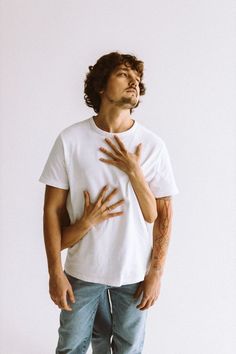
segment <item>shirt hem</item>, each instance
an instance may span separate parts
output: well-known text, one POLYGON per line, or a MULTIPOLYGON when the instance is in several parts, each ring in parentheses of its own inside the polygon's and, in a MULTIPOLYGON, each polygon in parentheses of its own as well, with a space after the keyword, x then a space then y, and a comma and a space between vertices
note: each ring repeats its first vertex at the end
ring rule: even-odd
POLYGON ((69 188, 69 186, 64 184, 58 183, 57 181, 45 179, 42 177, 40 177, 38 181, 47 185, 52 186, 54 187, 68 190, 69 188))
POLYGON ((158 194, 159 193, 154 193, 156 199, 157 198, 158 198, 170 196, 174 196, 179 194, 179 190, 175 189, 175 190, 165 192, 165 191, 162 192, 158 194))
POLYGON ((66 266, 64 268, 65 272, 69 274, 71 276, 81 280, 84 281, 100 284, 111 286, 119 287, 123 285, 125 285, 137 283, 143 281, 146 273, 146 271, 145 271, 143 276, 139 276, 136 278, 129 279, 117 281, 112 280, 108 279, 104 279, 104 277, 100 278, 96 276, 97 277, 95 277, 78 272, 75 272, 71 271, 71 269, 66 266))

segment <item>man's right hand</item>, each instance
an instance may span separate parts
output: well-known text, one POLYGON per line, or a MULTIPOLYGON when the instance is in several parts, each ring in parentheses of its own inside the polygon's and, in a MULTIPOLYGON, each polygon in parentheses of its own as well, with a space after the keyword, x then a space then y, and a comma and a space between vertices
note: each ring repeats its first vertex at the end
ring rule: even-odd
POLYGON ((54 275, 50 275, 49 282, 49 290, 50 296, 54 303, 61 309, 69 311, 73 311, 72 310, 68 303, 68 299, 73 303, 75 303, 75 299, 72 287, 69 281, 64 272, 54 275), (67 296, 68 293, 68 298, 67 296))

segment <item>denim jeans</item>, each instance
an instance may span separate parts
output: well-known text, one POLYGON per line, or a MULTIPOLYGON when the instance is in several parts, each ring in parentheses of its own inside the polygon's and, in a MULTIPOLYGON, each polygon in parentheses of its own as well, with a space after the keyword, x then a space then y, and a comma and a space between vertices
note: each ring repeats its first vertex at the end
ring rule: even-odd
POLYGON ((92 333, 92 338, 91 342, 92 346, 93 354, 100 354, 102 353, 107 354, 111 354, 112 338, 112 311, 110 301, 110 290, 108 289, 103 292, 100 298, 97 309, 94 322, 92 333))
POLYGON ((92 336, 93 330, 93 340, 92 342, 93 354, 141 354, 144 342, 145 332, 145 327, 147 315, 147 310, 142 311, 136 308, 141 299, 132 298, 139 284, 139 283, 130 284, 117 287, 101 284, 83 281, 73 277, 65 273, 72 286, 74 292, 76 303, 70 303, 72 311, 61 310, 60 317, 59 337, 56 350, 56 354, 83 354, 87 352, 92 336), (111 304, 111 309, 108 295, 109 290, 111 304), (94 324, 95 315, 96 319, 94 324))

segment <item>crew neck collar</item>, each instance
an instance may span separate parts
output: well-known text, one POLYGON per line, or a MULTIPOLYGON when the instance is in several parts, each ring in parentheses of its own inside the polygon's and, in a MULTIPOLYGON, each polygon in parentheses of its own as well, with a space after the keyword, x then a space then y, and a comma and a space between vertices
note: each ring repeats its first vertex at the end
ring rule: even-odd
POLYGON ((118 137, 123 137, 133 133, 136 130, 137 124, 136 120, 132 119, 133 120, 133 124, 128 130, 121 132, 116 133, 112 132, 108 132, 104 130, 103 130, 97 126, 94 120, 94 116, 91 116, 89 120, 92 128, 98 133, 104 136, 108 136, 111 137, 115 135, 120 136, 118 137))

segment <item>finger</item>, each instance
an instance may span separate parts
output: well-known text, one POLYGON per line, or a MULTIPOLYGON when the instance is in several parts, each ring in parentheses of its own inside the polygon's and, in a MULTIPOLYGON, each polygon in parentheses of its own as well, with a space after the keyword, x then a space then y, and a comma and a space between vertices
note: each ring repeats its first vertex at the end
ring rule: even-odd
POLYGON ((143 290, 143 287, 142 282, 137 289, 134 295, 132 296, 135 298, 139 298, 143 290))
POLYGON ((95 202, 99 205, 100 205, 108 188, 108 185, 105 185, 102 189, 100 193, 99 194, 98 199, 97 197, 97 202, 95 202))
POLYGON ((55 298, 51 297, 51 299, 57 306, 57 298, 55 298))
POLYGON ((147 310, 150 306, 151 307, 152 300, 150 299, 149 299, 144 306, 139 309, 143 311, 143 310, 147 310))
POLYGON ((119 200, 119 201, 109 206, 109 209, 112 210, 119 206, 120 205, 124 203, 124 200, 119 200))
POLYGON ((106 203, 110 201, 114 195, 118 192, 118 188, 117 188, 113 189, 113 191, 104 199, 103 203, 106 203))
POLYGON ((146 295, 145 297, 145 294, 144 294, 141 301, 136 307, 136 308, 141 309, 146 305, 149 299, 146 295))
POLYGON ((122 215, 124 214, 123 210, 122 212, 111 213, 107 215, 107 218, 110 218, 122 215))
POLYGON ((139 157, 141 156, 142 144, 141 142, 136 148, 135 154, 139 157))
POLYGON ((67 294, 65 291, 65 293, 61 299, 58 306, 62 309, 64 310, 71 311, 72 311, 72 308, 68 305, 66 295, 67 294))
POLYGON ((101 158, 99 158, 100 161, 110 164, 117 166, 117 162, 113 160, 109 160, 101 158))
POLYGON ((107 138, 105 138, 106 143, 110 146, 113 150, 114 151, 119 155, 121 155, 121 153, 117 147, 107 138))
POLYGON ((56 305, 62 310, 68 311, 72 311, 72 307, 71 309, 68 305, 64 304, 64 302, 60 302, 56 305))
POLYGON ((119 146, 122 151, 126 151, 126 147, 125 146, 118 136, 114 135, 114 137, 116 140, 119 146))
POLYGON ((71 302, 74 303, 75 303, 75 297, 73 291, 72 287, 71 289, 70 287, 68 290, 68 296, 71 302))
POLYGON ((112 210, 117 206, 123 203, 124 201, 124 199, 122 199, 115 203, 109 206, 107 204, 118 191, 118 190, 116 187, 103 202, 102 208, 104 212, 105 211, 109 208, 111 210, 112 210), (117 204, 118 203, 120 204, 117 204))
POLYGON ((85 202, 85 206, 88 207, 90 204, 90 196, 88 191, 84 191, 85 202))
POLYGON ((151 306, 153 306, 155 303, 155 299, 153 299, 150 305, 151 306))
POLYGON ((100 149, 99 147, 100 151, 101 151, 107 155, 115 160, 118 158, 112 153, 105 149, 106 148, 101 147, 100 149))

